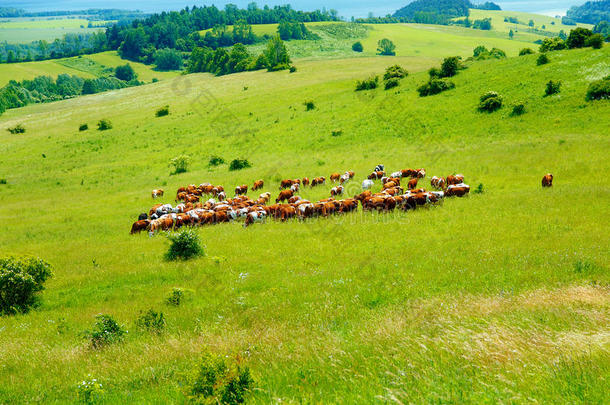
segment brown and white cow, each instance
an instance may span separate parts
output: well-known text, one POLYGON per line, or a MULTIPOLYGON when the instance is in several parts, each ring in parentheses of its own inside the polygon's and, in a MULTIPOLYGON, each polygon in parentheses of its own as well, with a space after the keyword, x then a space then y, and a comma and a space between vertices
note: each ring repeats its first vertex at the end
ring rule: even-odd
POLYGON ((385 176, 385 172, 383 171, 374 171, 376 172, 372 172, 367 178, 370 180, 376 180, 380 179, 385 176))
POLYGON ((460 184, 454 185, 449 185, 445 193, 445 196, 450 197, 450 196, 454 196, 461 197, 469 193, 470 189, 469 185, 461 183, 460 184))
POLYGON ((542 187, 552 187, 553 175, 549 173, 545 175, 544 175, 542 179, 542 187))
POLYGON ((334 183, 335 182, 340 179, 341 176, 340 173, 335 172, 330 175, 330 181, 334 183))
POLYGON ((319 185, 325 184, 325 177, 316 177, 312 179, 311 183, 311 187, 313 187, 319 185))
POLYGON ((455 185, 463 183, 464 179, 464 176, 460 174, 455 174, 457 175, 451 175, 447 176, 446 181, 447 186, 451 185, 455 185))
POLYGON ((160 197, 162 197, 164 194, 164 190, 162 189, 153 189, 151 193, 153 199, 160 197))
POLYGON ((236 196, 246 194, 248 190, 248 186, 246 185, 240 185, 242 186, 237 186, 235 189, 235 194, 236 196))
POLYGON ((333 187, 331 190, 331 196, 333 196, 342 195, 344 191, 344 187, 340 185, 339 186, 333 187))
POLYGON ((278 198, 276 199, 276 203, 278 202, 287 200, 294 195, 293 191, 289 189, 290 190, 284 190, 280 191, 278 198))
POLYGON ((310 182, 309 178, 308 177, 304 177, 302 180, 302 185, 305 186, 309 186, 310 182))

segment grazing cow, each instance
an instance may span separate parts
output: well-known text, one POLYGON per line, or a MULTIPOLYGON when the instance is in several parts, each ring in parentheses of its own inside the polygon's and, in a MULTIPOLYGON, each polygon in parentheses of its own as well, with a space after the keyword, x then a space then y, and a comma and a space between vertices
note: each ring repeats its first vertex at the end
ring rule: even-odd
POLYGON ((276 203, 287 200, 294 195, 293 191, 291 190, 282 190, 279 194, 278 198, 276 199, 276 203))
POLYGON ((394 172, 389 176, 395 178, 401 178, 402 176, 402 172, 400 171, 396 171, 398 172, 394 172))
POLYGON ((363 190, 367 190, 371 188, 374 184, 375 183, 371 180, 367 179, 362 181, 362 188, 363 190))
POLYGON ((418 170, 417 169, 415 177, 418 178, 425 178, 426 174, 425 168, 424 170, 423 168, 418 170))
POLYGON ((226 200, 226 193, 223 191, 222 191, 218 193, 217 197, 219 201, 223 201, 226 200))
POLYGON ((236 196, 246 194, 248 190, 248 186, 246 185, 240 185, 242 186, 237 186, 235 189, 235 194, 236 196))
POLYGON ((544 175, 544 176, 542 179, 542 187, 552 187, 553 175, 549 173, 549 174, 544 175))
POLYGON ((263 222, 267 215, 266 210, 262 210, 258 210, 249 212, 246 216, 245 222, 244 223, 244 227, 247 227, 252 224, 258 222, 263 222))
POLYGON ((375 171, 368 176, 367 179, 372 180, 376 180, 380 179, 385 176, 385 172, 381 171, 375 171))
POLYGON ((260 189, 264 186, 264 182, 262 179, 260 180, 255 181, 252 187, 253 192, 254 191, 260 189))
POLYGON ((417 171, 409 168, 410 169, 402 169, 401 172, 403 178, 414 177, 416 176, 417 171))
POLYGON ((259 199, 261 199, 265 201, 265 203, 269 201, 271 197, 271 194, 268 192, 266 192, 259 195, 259 199))
POLYGON ((299 204, 297 207, 297 213, 300 219, 308 218, 312 217, 314 213, 314 206, 312 203, 308 202, 309 203, 299 204))
POLYGON ((188 194, 184 199, 183 201, 187 203, 196 203, 200 201, 200 197, 196 195, 192 194, 188 194))
POLYGON ((433 176, 430 182, 432 187, 438 189, 444 189, 446 182, 444 178, 442 177, 433 176))
POLYGON ((143 219, 145 220, 139 220, 133 223, 132 226, 130 233, 131 234, 139 233, 140 232, 147 229, 150 223, 151 222, 147 219, 143 219))
POLYGON ((410 180, 409 181, 407 187, 409 190, 413 190, 417 185, 418 181, 418 178, 416 177, 410 180))
POLYGON ((350 180, 351 178, 352 180, 355 175, 355 172, 353 171, 346 171, 346 172, 349 176, 350 180))
POLYGON ((445 193, 445 196, 450 197, 450 196, 454 196, 461 197, 469 193, 470 188, 468 184, 459 183, 461 184, 453 185, 449 185, 445 193))
POLYGON ((333 183, 340 179, 340 174, 335 172, 330 175, 330 179, 333 183))
POLYGON ((162 189, 154 189, 151 194, 153 199, 160 197, 164 195, 164 190, 162 189))
POLYGON ((304 186, 308 186, 310 183, 310 181, 308 177, 304 177, 302 180, 302 185, 304 186))
POLYGON ((294 195, 296 196, 293 196, 288 199, 288 203, 290 204, 294 204, 301 200, 301 198, 302 197, 294 195))
POLYGON ((284 221, 288 219, 293 218, 296 216, 296 208, 292 206, 287 204, 286 205, 282 204, 280 208, 280 217, 281 221, 284 221))
POLYGON ((464 179, 464 176, 460 174, 455 174, 457 175, 451 175, 447 176, 446 180, 446 184, 449 186, 450 185, 455 185, 463 183, 464 179))
POLYGON ((340 185, 339 186, 333 187, 331 190, 331 196, 343 195, 344 187, 340 185))
POLYGON ((361 202, 366 198, 371 196, 372 194, 370 190, 366 190, 361 193, 354 196, 353 198, 358 201, 362 201, 361 202))
POLYGON ((349 199, 349 198, 342 201, 341 202, 340 212, 344 213, 345 212, 350 212, 356 210, 358 205, 358 201, 355 199, 349 199))
POLYGON ((313 187, 319 185, 325 184, 325 177, 315 177, 311 182, 311 187, 313 187))
POLYGON ((293 192, 294 193, 298 192, 300 188, 300 183, 294 183, 290 188, 293 192))
POLYGON ((385 168, 383 164, 379 164, 375 167, 374 172, 383 171, 385 170, 385 168))
POLYGON ((347 172, 340 176, 340 184, 343 184, 349 181, 351 178, 348 172, 347 172))
POLYGON ((392 181, 390 181, 385 183, 384 183, 382 187, 383 190, 389 189, 393 188, 397 186, 397 184, 392 181))

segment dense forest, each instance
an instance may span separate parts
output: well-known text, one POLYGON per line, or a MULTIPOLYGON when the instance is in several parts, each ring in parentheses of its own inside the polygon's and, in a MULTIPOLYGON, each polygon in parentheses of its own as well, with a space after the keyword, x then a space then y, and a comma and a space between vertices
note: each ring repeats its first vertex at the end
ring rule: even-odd
POLYGON ((570 8, 563 19, 564 24, 584 23, 591 24, 597 24, 603 21, 610 21, 610 0, 602 0, 600 1, 589 1, 580 6, 575 6, 570 8))
MULTIPOLYGON (((365 21, 368 22, 384 23, 391 22, 409 22, 431 24, 438 24, 447 25, 451 23, 451 19, 457 17, 469 17, 469 9, 474 8, 488 10, 501 10, 500 6, 492 2, 487 2, 480 4, 474 4, 468 0, 416 0, 395 12, 392 16, 384 17, 376 19, 366 19, 375 21, 365 21)), ((359 21, 365 22, 362 18, 359 21)))
MULTIPOLYGON (((260 7, 251 2, 245 10, 229 4, 222 10, 212 6, 186 8, 176 12, 164 12, 130 22, 113 24, 100 34, 91 35, 67 35, 51 44, 39 41, 24 45, 0 44, 0 61, 9 63, 30 60, 36 60, 65 57, 98 52, 105 50, 118 50, 122 58, 147 63, 154 63, 156 51, 163 49, 174 49, 185 52, 190 52, 196 47, 208 47, 214 49, 221 46, 230 46, 238 43, 247 44, 255 42, 257 38, 252 34, 251 24, 279 23, 284 21, 297 22, 334 21, 338 19, 336 10, 306 12, 293 10, 290 6, 260 7), (203 30, 210 30, 202 37, 198 32, 203 30), (226 27, 232 25, 231 31, 226 27)), ((299 38, 308 32, 294 30, 290 27, 291 38, 299 38)))

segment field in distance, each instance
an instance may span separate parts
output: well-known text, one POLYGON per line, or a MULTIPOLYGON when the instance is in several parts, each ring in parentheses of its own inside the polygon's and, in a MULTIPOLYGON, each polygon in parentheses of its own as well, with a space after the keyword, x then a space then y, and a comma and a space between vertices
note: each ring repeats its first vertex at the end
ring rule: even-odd
POLYGON ((0 19, 0 41, 11 43, 28 43, 33 41, 44 40, 51 42, 57 38, 61 38, 66 34, 80 34, 93 33, 104 28, 104 24, 115 21, 91 21, 93 27, 89 27, 89 20, 82 18, 67 18, 63 17, 36 17, 4 18, 0 19))

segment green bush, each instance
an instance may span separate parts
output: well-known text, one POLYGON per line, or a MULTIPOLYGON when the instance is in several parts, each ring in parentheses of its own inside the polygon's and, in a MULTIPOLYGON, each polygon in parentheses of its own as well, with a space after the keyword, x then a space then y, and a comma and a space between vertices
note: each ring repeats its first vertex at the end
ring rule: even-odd
POLYGON ((408 72, 400 66, 398 65, 395 65, 388 67, 385 72, 383 78, 384 80, 388 80, 392 78, 399 79, 400 79, 404 78, 408 76, 408 72))
POLYGON ((211 156, 208 163, 210 167, 215 167, 225 163, 225 160, 221 157, 214 155, 212 156, 211 156))
POLYGON ((192 229, 183 229, 175 234, 168 234, 168 238, 170 242, 169 249, 165 255, 165 259, 171 261, 180 259, 185 260, 204 255, 204 251, 200 244, 200 240, 198 234, 192 229))
POLYGON ((417 88, 420 97, 423 97, 438 94, 444 91, 449 90, 455 88, 455 84, 451 81, 447 79, 432 78, 429 82, 417 88))
POLYGON ((399 80, 396 78, 392 78, 390 79, 385 81, 385 85, 384 86, 385 90, 389 90, 390 89, 398 86, 399 84, 399 80))
POLYGON ((539 49, 539 52, 544 52, 558 50, 566 49, 567 46, 565 41, 558 37, 554 37, 556 38, 545 38, 542 42, 539 49))
POLYGON ((392 56, 396 55, 395 54, 395 47, 394 43, 390 40, 386 38, 382 39, 381 39, 378 43, 377 51, 379 55, 392 56))
POLYGON ((166 71, 169 70, 176 70, 181 69, 183 63, 182 60, 182 55, 178 50, 166 48, 157 50, 154 54, 154 61, 158 70, 166 71))
POLYGON ((170 160, 170 165, 174 167, 174 170, 172 174, 178 174, 187 172, 189 163, 190 163, 190 157, 186 155, 181 155, 179 156, 174 158, 170 160))
POLYGON ((136 321, 136 326, 141 329, 149 332, 158 334, 162 332, 166 325, 166 321, 162 312, 157 312, 150 308, 147 312, 141 312, 140 315, 136 321))
POLYGON ((0 178, 0 185, 4 185, 7 184, 7 179, 3 178, 0 178))
POLYGON ((433 67, 428 70, 428 73, 430 77, 430 79, 435 78, 440 78, 441 76, 441 72, 439 68, 433 67))
POLYGON ((530 48, 524 48, 520 50, 519 55, 520 56, 522 56, 530 54, 534 54, 536 52, 530 48))
POLYGON ((254 381, 247 366, 244 366, 237 360, 226 362, 225 357, 205 353, 187 377, 187 384, 188 390, 186 393, 187 397, 193 402, 206 404, 227 404, 231 405, 244 403, 247 395, 254 384, 254 381))
POLYGON ((315 105, 314 101, 310 100, 308 100, 303 103, 303 104, 306 108, 306 111, 309 111, 315 109, 315 105))
POLYGON ((79 125, 79 131, 83 131, 88 130, 88 124, 86 123, 79 125))
POLYGON ((451 77, 457 74, 458 70, 462 69, 461 58, 458 56, 454 56, 452 57, 448 57, 444 59, 441 65, 440 72, 440 77, 451 77))
POLYGON ((166 300, 167 305, 179 306, 182 302, 184 298, 184 291, 180 288, 173 288, 173 289, 169 296, 166 300))
POLYGON ((603 47, 604 39, 603 35, 599 34, 593 34, 586 40, 585 45, 585 46, 594 48, 595 49, 600 49, 603 47))
POLYGON ((554 94, 560 93, 561 81, 556 81, 550 80, 546 85, 545 92, 545 96, 550 96, 554 94))
POLYGON ((14 127, 10 128, 6 128, 8 129, 6 130, 12 134, 21 134, 26 132, 25 127, 21 124, 19 124, 14 127))
POLYGON ((235 159, 231 161, 229 168, 230 171, 241 170, 246 168, 250 168, 252 166, 250 162, 246 159, 235 159))
POLYGON ((115 77, 116 77, 121 80, 128 82, 135 78, 136 78, 136 76, 135 72, 129 63, 127 63, 127 64, 115 67, 115 77))
POLYGON ((377 88, 379 80, 378 76, 373 76, 369 78, 359 81, 356 82, 356 91, 369 90, 377 88))
POLYGON ((610 75, 602 79, 592 82, 589 86, 586 95, 586 100, 588 101, 597 100, 610 99, 610 75))
POLYGON ((6 258, 0 258, 0 315, 6 314, 25 313, 38 302, 38 298, 37 293, 43 290, 45 281, 52 276, 51 265, 41 259, 29 258, 18 259, 10 256, 6 258))
POLYGON ((335 129, 337 130, 332 130, 331 132, 331 136, 336 137, 341 136, 343 133, 343 131, 339 129, 335 129))
POLYGON ((593 34, 591 30, 582 27, 578 27, 572 30, 571 30, 566 42, 567 47, 570 49, 576 48, 580 48, 584 47, 587 41, 593 34))
POLYGON ((538 57, 536 63, 538 66, 548 64, 550 61, 546 53, 541 53, 538 57))
POLYGON ((359 40, 352 45, 352 50, 356 52, 363 52, 363 46, 361 42, 359 40))
POLYGON ((116 322, 112 316, 105 314, 100 314, 96 316, 96 321, 91 331, 86 331, 85 335, 90 341, 92 347, 97 349, 110 344, 122 341, 128 332, 120 325, 116 322))
POLYGON ((102 131, 104 130, 108 130, 113 128, 112 124, 109 120, 105 119, 101 119, 97 124, 98 130, 102 131))
POLYGON ((502 97, 498 93, 493 91, 489 91, 480 97, 480 102, 478 108, 479 111, 483 112, 487 112, 491 113, 501 108, 502 104, 502 97))
POLYGON ((513 108, 511 114, 511 116, 518 116, 522 115, 526 112, 525 105, 524 103, 520 102, 519 102, 515 104, 514 103, 513 108))
POLYGON ((169 113, 169 107, 170 106, 166 105, 165 106, 157 110, 155 114, 157 118, 158 117, 167 116, 169 113))

